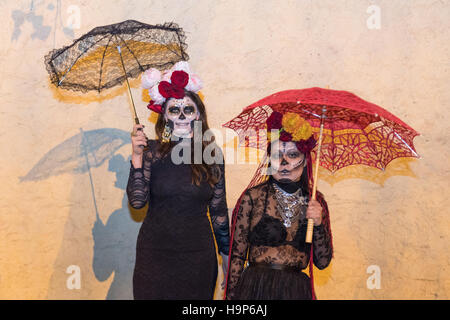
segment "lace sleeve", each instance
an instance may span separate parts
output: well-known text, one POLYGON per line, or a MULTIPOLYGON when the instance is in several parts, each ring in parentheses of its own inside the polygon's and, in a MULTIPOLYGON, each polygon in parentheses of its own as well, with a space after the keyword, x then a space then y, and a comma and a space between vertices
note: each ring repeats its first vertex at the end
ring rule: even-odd
POLYGON ((126 189, 129 203, 132 207, 136 209, 140 209, 145 206, 149 199, 150 178, 151 170, 152 153, 150 148, 145 151, 143 155, 142 166, 141 168, 135 168, 130 159, 130 170, 127 187, 126 189))
POLYGON ((326 224, 325 214, 328 210, 325 200, 321 197, 322 198, 318 199, 321 204, 323 209, 322 211, 324 218, 322 219, 323 223, 318 226, 314 226, 313 237, 313 261, 317 268, 321 270, 327 267, 331 261, 333 252, 332 253, 331 235, 328 227, 324 224, 326 224))
POLYGON ((222 161, 222 164, 218 164, 218 169, 220 172, 220 178, 218 182, 214 187, 213 191, 213 195, 209 203, 209 210, 212 224, 214 232, 218 247, 219 252, 228 255, 229 251, 229 221, 227 204, 226 200, 225 179, 225 171, 224 164, 222 161))
POLYGON ((248 246, 248 238, 250 226, 250 218, 253 207, 253 202, 248 191, 248 189, 243 195, 235 218, 232 243, 231 254, 229 258, 229 268, 227 277, 226 294, 226 299, 233 299, 234 295, 234 290, 236 286, 244 268, 244 264, 247 258, 248 246))

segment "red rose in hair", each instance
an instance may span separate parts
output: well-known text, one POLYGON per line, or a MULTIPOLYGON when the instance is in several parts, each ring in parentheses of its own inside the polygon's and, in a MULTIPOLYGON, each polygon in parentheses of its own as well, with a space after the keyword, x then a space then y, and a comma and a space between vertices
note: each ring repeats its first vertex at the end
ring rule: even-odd
POLYGON ((155 104, 153 100, 151 100, 149 104, 148 103, 147 108, 153 111, 158 113, 162 113, 162 106, 158 104, 155 104))
POLYGON ((189 80, 189 76, 186 72, 181 70, 176 70, 178 71, 174 71, 171 76, 171 82, 172 84, 183 88, 188 84, 189 80))
POLYGON ((178 86, 170 83, 166 81, 161 81, 158 86, 158 89, 161 95, 166 99, 172 97, 177 99, 181 99, 185 96, 184 92, 183 87, 178 86))
POLYGON ((296 143, 297 148, 300 152, 304 153, 308 153, 309 152, 315 147, 316 143, 316 141, 312 135, 311 137, 306 140, 301 140, 297 142, 296 143))
POLYGON ((292 135, 289 133, 283 130, 280 135, 279 140, 285 142, 291 141, 292 139, 292 135))
POLYGON ((274 111, 269 117, 266 121, 267 126, 267 130, 278 129, 280 129, 282 126, 282 117, 283 117, 281 113, 274 111))

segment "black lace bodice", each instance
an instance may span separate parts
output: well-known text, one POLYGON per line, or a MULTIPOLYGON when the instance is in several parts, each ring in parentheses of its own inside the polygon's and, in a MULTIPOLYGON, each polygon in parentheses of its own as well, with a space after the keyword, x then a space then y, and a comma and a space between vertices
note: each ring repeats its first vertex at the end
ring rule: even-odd
MULTIPOLYGON (((246 261, 255 263, 260 262, 282 264, 303 269, 307 267, 309 261, 311 245, 305 243, 307 224, 306 213, 307 205, 302 206, 300 213, 300 218, 289 227, 285 227, 282 219, 277 209, 277 201, 275 195, 275 190, 272 184, 272 179, 247 190, 242 196, 237 214, 234 223, 234 232, 231 252, 226 295, 229 299, 233 299, 233 292, 244 269, 246 261)), ((313 240, 313 262, 319 270, 327 267, 332 257, 331 236, 322 224, 314 227, 313 240)))
MULTIPOLYGON (((224 163, 215 164, 214 171, 221 178, 212 188, 204 179, 199 186, 191 183, 191 171, 189 164, 174 164, 171 159, 170 152, 163 156, 158 152, 159 140, 148 140, 148 149, 144 151, 143 157, 142 168, 135 168, 130 160, 130 173, 127 188, 128 201, 133 208, 139 209, 144 207, 149 202, 149 212, 156 211, 155 223, 162 221, 158 219, 166 219, 185 224, 183 225, 165 226, 161 225, 161 229, 174 233, 179 229, 195 227, 195 222, 198 217, 204 215, 209 208, 211 221, 219 251, 227 256, 229 251, 229 224, 225 185, 225 172, 224 163)), ((180 239, 178 248, 189 246, 180 239)), ((196 239, 202 235, 196 236, 192 235, 189 239, 196 239)), ((191 229, 191 233, 196 231, 191 229)), ((188 229, 185 234, 189 233, 188 229)))

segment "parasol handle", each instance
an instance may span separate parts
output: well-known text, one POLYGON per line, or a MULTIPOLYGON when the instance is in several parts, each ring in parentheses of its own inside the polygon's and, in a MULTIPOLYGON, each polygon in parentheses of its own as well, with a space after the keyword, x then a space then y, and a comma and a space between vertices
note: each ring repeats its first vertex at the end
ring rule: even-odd
MULTIPOLYGON (((321 151, 322 140, 323 134, 324 118, 324 114, 326 110, 326 107, 323 107, 322 112, 321 122, 319 135, 319 139, 317 151, 316 161, 314 173, 314 178, 312 194, 311 198, 312 200, 316 200, 317 181, 318 175, 319 162, 321 151)), ((314 220, 312 219, 308 219, 306 237, 305 243, 312 243, 313 230, 314 224, 314 220)))
MULTIPOLYGON (((127 87, 128 91, 128 96, 132 106, 133 106, 133 110, 132 108, 135 124, 140 124, 139 119, 138 119, 133 98, 132 96, 130 87, 127 74, 126 71, 121 53, 121 47, 119 46, 117 46, 121 62, 122 68, 123 69, 126 80, 127 87)), ((148 145, 148 138, 147 141, 147 146, 142 146, 140 147, 147 151, 148 145)), ((137 130, 142 130, 142 128, 138 128, 137 130)))
POLYGON ((135 122, 135 124, 140 124, 136 111, 134 101, 131 92, 127 74, 126 71, 121 53, 121 47, 119 46, 117 46, 117 50, 118 50, 121 62, 122 68, 124 72, 126 80, 126 82, 128 90, 128 94, 131 104, 133 107, 133 114, 135 122))

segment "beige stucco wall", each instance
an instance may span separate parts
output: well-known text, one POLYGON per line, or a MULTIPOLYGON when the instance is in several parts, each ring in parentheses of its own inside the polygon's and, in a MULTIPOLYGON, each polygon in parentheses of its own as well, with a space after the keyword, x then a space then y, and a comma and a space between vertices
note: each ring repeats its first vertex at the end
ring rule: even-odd
MULTIPOLYGON (((61 166, 49 151, 63 143, 63 152, 71 152, 70 145, 63 142, 83 131, 114 128, 128 132, 133 125, 125 89, 113 90, 98 97, 94 94, 86 96, 55 90, 49 83, 43 60, 48 51, 68 44, 94 27, 132 19, 152 24, 174 21, 186 30, 190 65, 206 84, 202 91, 211 127, 217 128, 240 112, 242 108, 265 96, 280 90, 318 86, 351 91, 365 99, 384 107, 421 133, 415 140, 416 149, 423 158, 393 161, 385 173, 368 169, 343 170, 333 176, 319 170, 319 188, 325 195, 329 205, 334 239, 335 255, 331 267, 315 273, 317 296, 322 299, 448 299, 450 294, 449 257, 448 247, 450 223, 448 218, 450 117, 448 111, 450 100, 449 85, 450 1, 413 0, 409 1, 320 0, 264 1, 131 1, 55 1, 7 1, 0 2, 0 16, 3 28, 0 34, 0 147, 0 299, 105 299, 110 290, 110 297, 131 298, 131 264, 136 236, 143 213, 128 211, 123 183, 127 177, 131 144, 127 143, 117 150, 113 159, 108 159, 88 173, 64 173, 30 181, 21 181, 42 158, 61 166), (81 277, 81 289, 67 289, 68 266, 78 266, 81 277), (378 266, 381 272, 380 289, 368 289, 368 266, 378 266), (111 245, 104 245, 95 266, 93 233, 106 239, 111 245), (96 213, 94 198, 99 218, 107 227, 95 230, 96 213), (71 20, 78 29, 66 29, 71 20)), ((227 168, 228 207, 232 207, 253 174, 256 164, 229 164, 227 168)), ((132 91, 137 103, 137 111, 148 135, 153 137, 153 129, 146 106, 145 94, 139 87, 139 81, 132 81, 132 91)))

